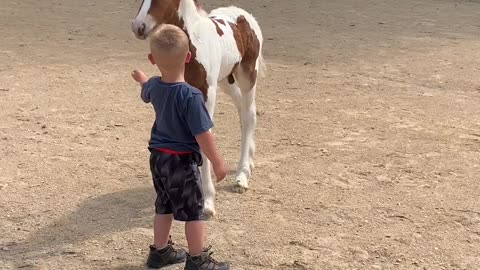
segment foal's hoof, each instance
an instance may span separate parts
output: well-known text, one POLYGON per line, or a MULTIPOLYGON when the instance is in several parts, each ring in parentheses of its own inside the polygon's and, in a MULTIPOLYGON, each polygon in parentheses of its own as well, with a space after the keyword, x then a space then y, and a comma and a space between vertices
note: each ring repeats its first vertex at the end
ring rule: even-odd
POLYGON ((242 181, 242 180, 237 178, 237 179, 234 183, 233 187, 233 191, 241 194, 247 191, 248 189, 248 183, 246 181, 242 181))
POLYGON ((207 201, 205 201, 203 212, 204 219, 207 220, 213 219, 216 214, 216 213, 215 209, 213 205, 207 201))

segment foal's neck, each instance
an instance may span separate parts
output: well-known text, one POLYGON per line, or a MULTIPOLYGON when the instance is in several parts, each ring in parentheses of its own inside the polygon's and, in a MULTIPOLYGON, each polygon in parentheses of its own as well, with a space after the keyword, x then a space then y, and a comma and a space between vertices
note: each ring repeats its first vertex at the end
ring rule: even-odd
POLYGON ((202 9, 198 1, 194 0, 180 0, 179 7, 177 13, 178 13, 178 17, 183 23, 185 28, 189 28, 190 24, 191 25, 204 16, 206 16, 206 12, 202 9))

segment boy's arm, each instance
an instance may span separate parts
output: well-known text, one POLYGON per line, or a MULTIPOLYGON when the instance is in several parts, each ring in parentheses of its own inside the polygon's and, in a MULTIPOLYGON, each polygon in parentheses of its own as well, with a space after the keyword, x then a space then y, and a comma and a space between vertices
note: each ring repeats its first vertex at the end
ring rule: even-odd
POLYGON ((225 164, 218 151, 217 148, 214 137, 209 130, 213 127, 213 123, 205 106, 203 95, 197 90, 198 92, 189 97, 186 102, 185 113, 186 122, 190 130, 195 137, 198 144, 203 152, 212 163, 212 166, 216 176, 217 181, 221 181, 225 178, 227 173, 225 164))
POLYGON ((210 131, 206 131, 196 136, 195 137, 200 147, 203 152, 212 163, 212 166, 217 179, 217 181, 221 181, 226 177, 227 173, 226 167, 224 162, 219 153, 213 136, 210 131))
POLYGON ((149 88, 147 87, 145 87, 149 79, 142 71, 138 70, 134 70, 131 74, 134 80, 138 82, 142 88, 141 91, 141 97, 143 101, 147 103, 150 102, 149 88))

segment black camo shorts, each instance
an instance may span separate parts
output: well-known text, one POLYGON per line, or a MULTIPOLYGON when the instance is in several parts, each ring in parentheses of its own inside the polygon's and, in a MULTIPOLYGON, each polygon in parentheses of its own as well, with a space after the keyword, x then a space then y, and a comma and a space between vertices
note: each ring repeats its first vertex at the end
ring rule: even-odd
POLYGON ((154 185, 157 195, 155 206, 155 210, 156 214, 173 214, 174 219, 178 221, 194 221, 203 220, 203 209, 204 201, 201 184, 201 178, 198 167, 201 163, 201 156, 195 153, 191 154, 181 155, 166 153, 151 149, 150 166, 154 185))

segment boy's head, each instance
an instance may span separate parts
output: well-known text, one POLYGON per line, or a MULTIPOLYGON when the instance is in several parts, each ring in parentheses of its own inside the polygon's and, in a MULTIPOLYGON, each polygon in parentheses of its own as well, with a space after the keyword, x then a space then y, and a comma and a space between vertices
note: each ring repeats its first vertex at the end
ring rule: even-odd
POLYGON ((183 30, 176 26, 167 24, 165 24, 158 27, 150 36, 150 48, 151 52, 149 55, 149 59, 152 64, 156 64, 161 71, 168 71, 183 70, 185 63, 189 63, 191 56, 189 49, 189 41, 187 36, 183 30))

